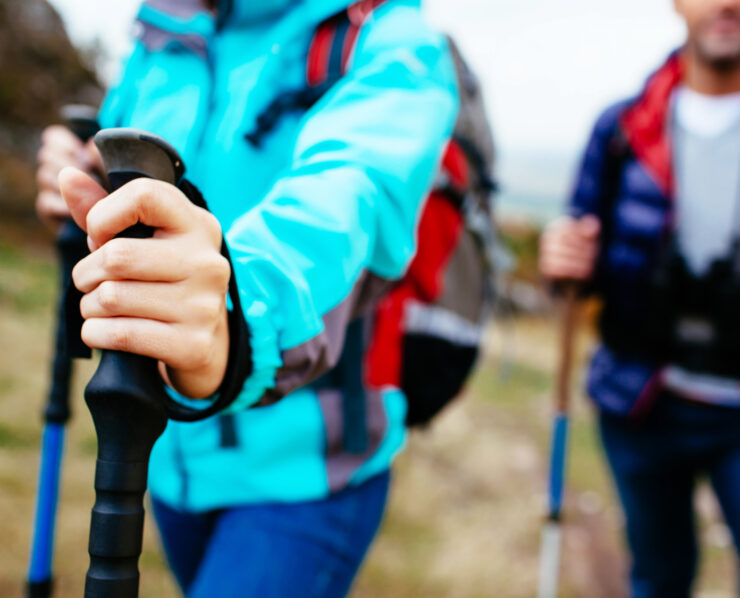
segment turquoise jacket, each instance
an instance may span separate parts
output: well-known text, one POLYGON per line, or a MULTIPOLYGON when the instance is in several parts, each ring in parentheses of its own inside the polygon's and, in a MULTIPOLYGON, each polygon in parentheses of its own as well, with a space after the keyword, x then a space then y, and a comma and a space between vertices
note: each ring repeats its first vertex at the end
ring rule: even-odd
POLYGON ((415 226, 457 113, 457 95, 454 68, 445 40, 424 23, 418 0, 390 0, 375 11, 360 32, 349 72, 307 112, 285 115, 259 148, 244 140, 261 111, 281 94, 305 87, 306 54, 317 24, 350 4, 347 0, 272 0, 223 2, 219 20, 203 9, 200 0, 148 0, 138 14, 136 43, 118 84, 109 93, 99 115, 103 126, 132 126, 151 131, 169 140, 183 154, 189 179, 199 187, 225 231, 250 335, 253 369, 228 418, 219 416, 197 423, 170 423, 151 453, 150 490, 158 498, 176 507, 197 511, 253 502, 313 500, 386 470, 405 441, 405 400, 399 388, 368 389, 364 400, 369 443, 360 455, 342 447, 341 390, 317 390, 305 385, 336 364, 349 320, 360 313, 386 281, 400 278, 413 254, 415 226))

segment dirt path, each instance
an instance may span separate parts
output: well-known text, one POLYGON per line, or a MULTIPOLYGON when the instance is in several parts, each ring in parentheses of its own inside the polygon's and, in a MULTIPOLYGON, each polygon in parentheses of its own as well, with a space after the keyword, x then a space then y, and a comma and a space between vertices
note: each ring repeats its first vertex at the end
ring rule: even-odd
MULTIPOLYGON (((526 431, 510 425, 494 406, 473 401, 452 408, 431 432, 414 435, 396 470, 394 494, 386 527, 359 583, 356 595, 361 598, 383 595, 374 593, 381 577, 398 564, 402 554, 405 592, 397 596, 429 596, 530 598, 535 594, 540 536, 544 499, 545 457, 526 431), (409 536, 415 533, 421 538, 408 550, 409 536)), ((571 492, 572 505, 568 509, 563 555, 562 596, 580 597, 619 598, 625 597, 620 553, 610 543, 605 509, 579 499, 581 492, 571 492)))

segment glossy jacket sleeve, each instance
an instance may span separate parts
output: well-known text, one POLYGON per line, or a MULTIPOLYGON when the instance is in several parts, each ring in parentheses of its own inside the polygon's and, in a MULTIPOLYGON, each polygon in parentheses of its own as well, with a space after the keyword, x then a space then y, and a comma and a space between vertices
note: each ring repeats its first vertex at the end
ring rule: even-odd
POLYGON ((458 104, 454 67, 445 39, 427 28, 416 5, 394 0, 380 7, 361 31, 350 71, 304 116, 293 150, 292 162, 259 205, 236 221, 227 234, 250 336, 253 370, 233 408, 269 403, 318 377, 338 361, 346 326, 370 301, 385 281, 401 277, 415 250, 415 233, 421 207, 431 185, 445 145, 452 132, 458 104))

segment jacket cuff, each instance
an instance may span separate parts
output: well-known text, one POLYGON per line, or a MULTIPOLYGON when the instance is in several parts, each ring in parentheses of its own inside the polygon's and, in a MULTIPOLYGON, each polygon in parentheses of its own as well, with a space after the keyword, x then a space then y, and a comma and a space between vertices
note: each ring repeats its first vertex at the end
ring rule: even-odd
POLYGON ((266 304, 259 300, 249 300, 241 289, 242 299, 248 307, 243 311, 245 324, 248 330, 248 339, 251 356, 251 372, 244 382, 235 399, 223 413, 233 413, 255 405, 263 396, 266 392, 275 386, 276 374, 282 363, 278 347, 277 332, 270 321, 266 304))

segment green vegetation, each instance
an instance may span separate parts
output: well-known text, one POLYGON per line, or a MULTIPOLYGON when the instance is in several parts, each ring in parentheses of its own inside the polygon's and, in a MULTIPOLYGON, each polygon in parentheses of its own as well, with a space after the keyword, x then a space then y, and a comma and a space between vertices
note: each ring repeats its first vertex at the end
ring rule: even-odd
MULTIPOLYGON (((34 257, 21 253, 19 249, 0 241, 0 301, 0 308, 13 310, 25 314, 31 314, 47 307, 50 298, 56 293, 55 276, 56 271, 48 260, 40 257, 34 257)), ((2 390, 2 380, 0 380, 0 390, 2 390)))
POLYGON ((539 276, 537 262, 540 228, 529 224, 520 223, 515 224, 503 225, 501 232, 501 238, 503 243, 516 257, 517 262, 516 267, 515 274, 518 278, 532 282, 539 281, 539 276))

